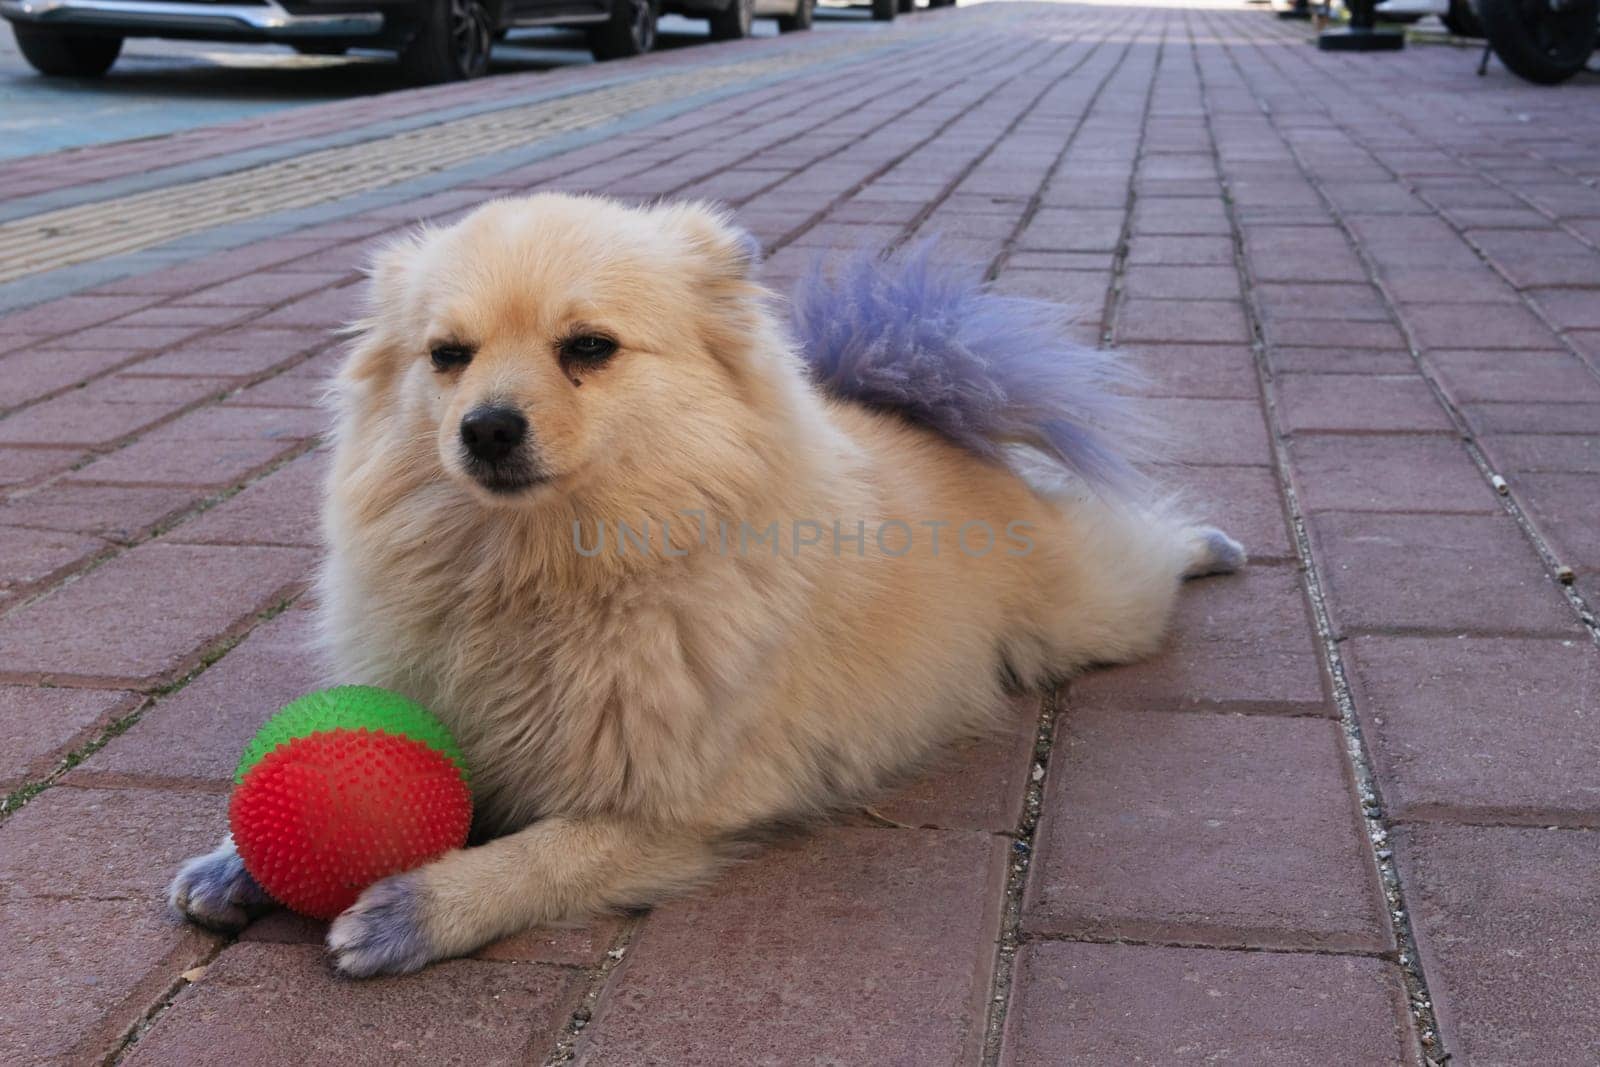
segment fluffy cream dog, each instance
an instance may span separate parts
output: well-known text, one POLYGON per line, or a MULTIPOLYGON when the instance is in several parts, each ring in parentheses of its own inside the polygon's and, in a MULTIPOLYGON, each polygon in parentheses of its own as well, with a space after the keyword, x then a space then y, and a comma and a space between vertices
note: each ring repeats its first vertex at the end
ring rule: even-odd
MULTIPOLYGON (((336 455, 325 511, 330 553, 317 596, 336 679, 392 687, 430 706, 449 724, 473 768, 480 843, 373 886, 329 930, 338 968, 353 976, 411 970, 537 924, 652 903, 704 881, 760 829, 862 802, 950 738, 982 728, 1008 684, 1039 685, 1092 663, 1128 661, 1157 648, 1182 577, 1237 568, 1242 550, 1214 529, 1184 525, 1164 507, 1112 501, 1064 472, 1104 482, 1118 462, 1104 430, 1116 412, 1106 358, 1046 336, 1037 305, 991 296, 914 258, 898 266, 859 266, 801 300, 798 346, 752 279, 753 243, 718 214, 693 204, 639 209, 599 199, 548 195, 489 204, 449 229, 425 232, 380 254, 372 275, 370 310, 339 380, 336 455)), ((194 921, 233 928, 266 902, 227 842, 178 873, 171 902, 194 921)))

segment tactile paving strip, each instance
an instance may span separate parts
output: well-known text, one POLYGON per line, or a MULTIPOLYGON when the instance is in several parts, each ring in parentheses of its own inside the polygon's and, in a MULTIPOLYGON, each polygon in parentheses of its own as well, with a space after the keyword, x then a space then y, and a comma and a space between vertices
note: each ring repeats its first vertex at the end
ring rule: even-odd
POLYGON ((285 210, 305 208, 446 169, 469 160, 610 122, 635 112, 739 82, 824 63, 884 46, 882 41, 864 40, 836 46, 667 74, 523 106, 517 106, 223 174, 93 203, 46 212, 0 225, 0 284, 37 273, 152 247, 183 236, 285 210))

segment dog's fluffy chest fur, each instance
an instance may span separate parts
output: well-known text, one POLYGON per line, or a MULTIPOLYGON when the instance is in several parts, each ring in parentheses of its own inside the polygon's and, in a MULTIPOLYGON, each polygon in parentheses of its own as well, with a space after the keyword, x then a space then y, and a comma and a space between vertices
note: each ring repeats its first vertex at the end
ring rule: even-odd
POLYGON ((487 830, 507 830, 547 815, 604 811, 673 818, 701 806, 706 778, 691 771, 711 762, 710 752, 737 745, 749 719, 745 705, 768 685, 796 614, 739 611, 756 594, 764 605, 784 597, 772 563, 719 557, 710 552, 618 570, 615 557, 586 559, 577 552, 567 517, 497 514, 423 490, 336 548, 324 586, 326 628, 341 677, 402 689, 435 710, 453 729, 473 769, 480 822, 487 830))

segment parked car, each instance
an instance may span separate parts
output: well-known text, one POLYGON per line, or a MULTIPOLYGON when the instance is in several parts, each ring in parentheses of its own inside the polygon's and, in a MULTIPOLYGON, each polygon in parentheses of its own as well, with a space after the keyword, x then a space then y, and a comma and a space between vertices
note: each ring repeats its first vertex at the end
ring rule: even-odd
MULTIPOLYGON (((1457 36, 1481 38, 1484 34, 1469 0, 1380 0, 1374 8, 1378 21, 1396 24, 1412 24, 1431 14, 1438 16, 1449 31, 1457 36)), ((1316 5, 1312 0, 1269 0, 1269 7, 1282 18, 1310 18, 1316 5)))
POLYGON ((1414 23, 1430 14, 1438 16, 1449 31, 1457 36, 1479 38, 1483 37, 1483 31, 1469 0, 1381 0, 1376 6, 1376 14, 1380 21, 1404 24, 1414 23))
POLYGON ((46 75, 87 77, 103 75, 116 61, 125 38, 144 36, 186 39, 284 43, 308 54, 339 54, 352 47, 393 49, 410 79, 426 84, 474 78, 486 72, 494 40, 513 27, 567 26, 585 29, 591 51, 600 60, 647 53, 655 45, 657 17, 662 10, 708 19, 713 39, 748 37, 758 3, 776 5, 781 24, 790 29, 808 29, 814 0, 0 0, 0 14, 11 22, 20 51, 35 69, 46 75))

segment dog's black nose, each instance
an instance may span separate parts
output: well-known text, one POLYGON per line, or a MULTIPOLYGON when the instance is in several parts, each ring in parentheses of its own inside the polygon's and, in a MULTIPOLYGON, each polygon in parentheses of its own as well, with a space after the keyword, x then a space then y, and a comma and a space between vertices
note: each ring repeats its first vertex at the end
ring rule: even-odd
POLYGON ((483 406, 474 409, 462 418, 460 429, 462 442, 471 456, 486 463, 499 463, 507 459, 526 437, 527 421, 515 408, 503 406, 483 406))

